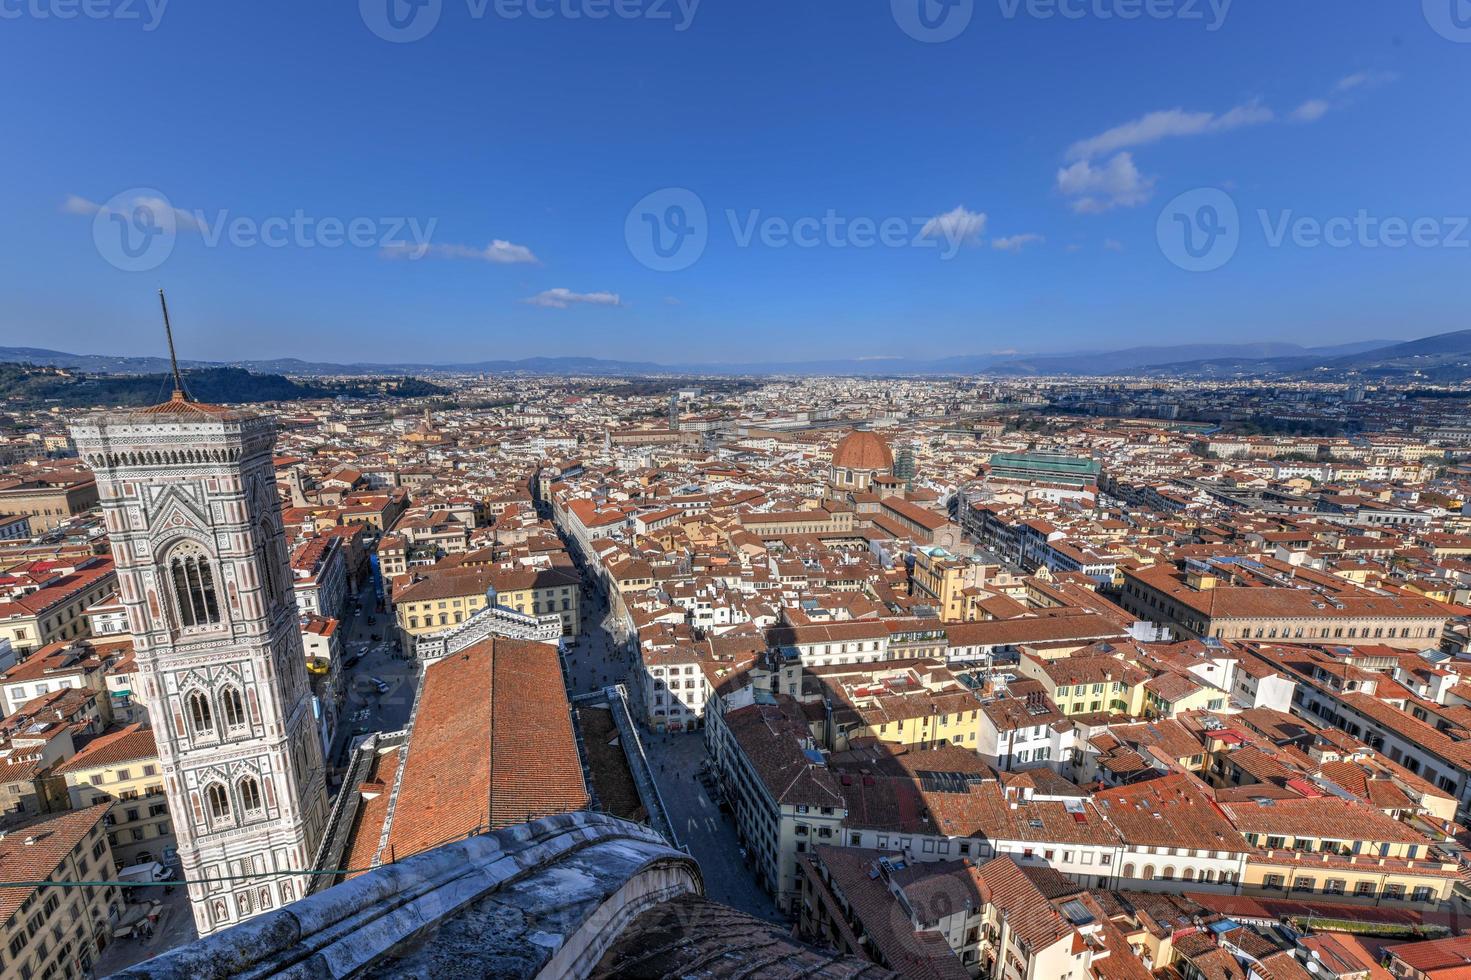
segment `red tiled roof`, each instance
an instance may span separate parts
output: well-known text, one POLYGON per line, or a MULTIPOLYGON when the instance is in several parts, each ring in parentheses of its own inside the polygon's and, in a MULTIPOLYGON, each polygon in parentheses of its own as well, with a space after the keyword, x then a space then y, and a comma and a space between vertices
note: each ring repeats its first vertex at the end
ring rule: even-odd
POLYGON ((544 644, 495 638, 487 640, 426 668, 410 739, 401 756, 402 773, 383 861, 398 860, 471 833, 521 823, 537 817, 585 808, 588 800, 556 648, 544 644))
POLYGON ((858 430, 849 433, 838 442, 832 453, 832 465, 836 467, 863 470, 885 470, 892 469, 894 462, 892 452, 883 438, 875 433, 867 431, 858 430))
POLYGON ((56 773, 61 774, 136 760, 156 758, 158 754, 154 735, 151 729, 135 723, 126 727, 103 733, 87 741, 75 756, 56 768, 56 773))
POLYGON ((196 402, 189 399, 177 390, 170 400, 139 411, 135 414, 151 416, 160 415, 192 415, 220 419, 237 419, 249 417, 248 413, 244 413, 227 407, 196 402))
MULTIPOLYGON (((10 830, 0 842, 0 879, 11 881, 31 881, 49 878, 62 861, 111 809, 111 802, 84 809, 47 817, 10 830)), ((32 887, 0 887, 0 922, 6 922, 37 890, 32 887)))

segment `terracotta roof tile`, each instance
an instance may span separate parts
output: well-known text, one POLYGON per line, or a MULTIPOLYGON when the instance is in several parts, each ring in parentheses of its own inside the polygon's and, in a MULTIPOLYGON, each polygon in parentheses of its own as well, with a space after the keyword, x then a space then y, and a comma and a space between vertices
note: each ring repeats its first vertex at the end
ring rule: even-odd
POLYGON ((380 856, 383 861, 398 860, 455 838, 523 822, 541 816, 585 808, 588 800, 556 648, 545 644, 493 638, 427 667, 409 741, 400 755, 399 791, 391 812, 387 850, 380 856))

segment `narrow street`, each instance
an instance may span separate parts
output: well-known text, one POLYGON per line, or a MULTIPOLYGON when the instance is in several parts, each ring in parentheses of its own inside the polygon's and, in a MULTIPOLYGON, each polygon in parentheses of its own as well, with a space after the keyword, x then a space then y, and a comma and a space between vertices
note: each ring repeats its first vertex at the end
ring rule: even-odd
POLYGON ((178 885, 166 894, 164 885, 151 886, 126 889, 128 903, 145 903, 156 901, 163 903, 158 920, 151 936, 145 939, 135 935, 113 940, 99 956, 93 966, 92 976, 104 977, 133 966, 172 948, 194 941, 198 936, 186 888, 178 885))
POLYGON ((608 620, 609 612, 608 603, 599 589, 586 584, 580 597, 580 616, 582 632, 572 641, 564 661, 570 697, 585 694, 616 683, 627 683, 630 679, 630 660, 618 647, 608 620))
MULTIPOLYGON (((680 844, 687 848, 700 864, 708 895, 717 901, 769 921, 786 922, 745 863, 730 816, 723 813, 696 777, 707 759, 702 733, 659 735, 644 729, 641 733, 659 791, 680 844)), ((573 697, 615 683, 631 681, 632 658, 618 650, 608 618, 609 606, 600 589, 591 585, 582 595, 582 632, 565 657, 567 680, 573 697)), ((630 684, 630 699, 637 697, 630 684)), ((639 711, 631 704, 636 719, 639 711)))
POLYGON ((708 896, 716 901, 769 921, 785 923, 787 918, 779 913, 769 895, 757 884, 752 870, 746 865, 731 816, 721 811, 696 776, 707 758, 702 732, 645 736, 645 742, 656 780, 672 824, 681 842, 700 863, 708 896))
POLYGON ((328 768, 345 762, 347 748, 355 738, 371 732, 397 731, 405 727, 411 712, 418 684, 418 664, 401 657, 394 641, 395 632, 389 615, 374 607, 373 590, 366 585, 360 593, 364 605, 354 613, 351 601, 341 623, 343 686, 344 697, 328 768), (377 683, 380 679, 388 687, 381 694, 377 683))

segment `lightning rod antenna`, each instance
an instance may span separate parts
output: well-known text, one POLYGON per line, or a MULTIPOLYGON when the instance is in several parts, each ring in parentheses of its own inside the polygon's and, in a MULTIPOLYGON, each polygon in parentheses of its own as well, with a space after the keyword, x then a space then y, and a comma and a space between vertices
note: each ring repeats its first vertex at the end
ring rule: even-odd
POLYGON ((159 294, 174 384, 173 399, 181 401, 189 401, 178 364, 167 304, 164 290, 160 289, 159 294))

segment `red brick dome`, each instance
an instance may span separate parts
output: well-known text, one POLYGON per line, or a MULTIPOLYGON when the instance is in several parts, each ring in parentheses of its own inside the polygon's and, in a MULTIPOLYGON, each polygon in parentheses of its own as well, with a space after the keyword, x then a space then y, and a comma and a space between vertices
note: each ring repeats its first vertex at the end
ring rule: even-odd
POLYGON ((833 452, 832 465, 837 468, 877 471, 893 469, 894 458, 889 446, 881 436, 869 431, 853 431, 840 440, 833 452))

